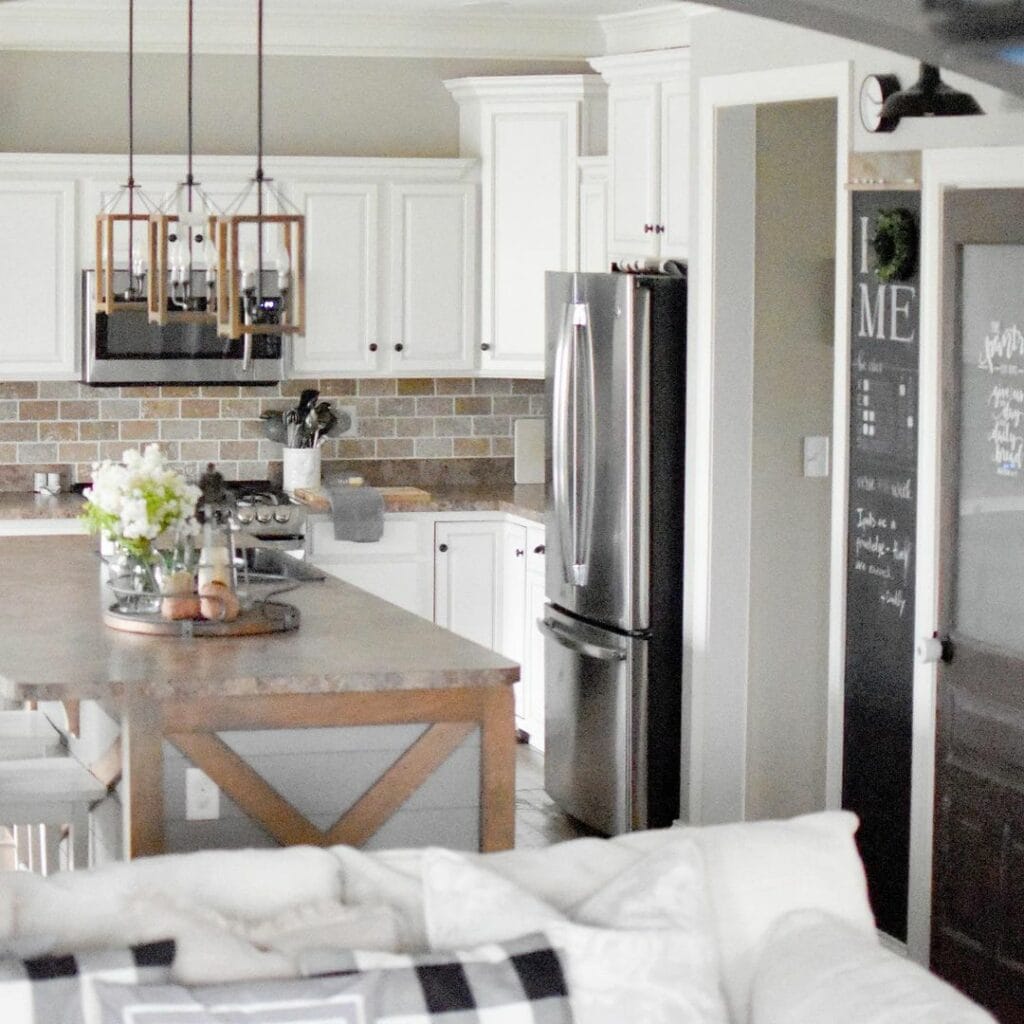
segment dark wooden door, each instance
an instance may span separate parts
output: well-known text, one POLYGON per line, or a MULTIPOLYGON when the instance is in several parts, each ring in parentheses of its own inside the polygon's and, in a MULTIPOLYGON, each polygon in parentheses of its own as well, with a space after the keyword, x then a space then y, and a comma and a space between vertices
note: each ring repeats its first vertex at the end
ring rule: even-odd
POLYGON ((943 414, 941 618, 949 640, 939 674, 931 964, 935 970, 993 1011, 1006 1024, 1024 1024, 1024 190, 968 190, 948 194, 944 212, 943 271, 943 414))

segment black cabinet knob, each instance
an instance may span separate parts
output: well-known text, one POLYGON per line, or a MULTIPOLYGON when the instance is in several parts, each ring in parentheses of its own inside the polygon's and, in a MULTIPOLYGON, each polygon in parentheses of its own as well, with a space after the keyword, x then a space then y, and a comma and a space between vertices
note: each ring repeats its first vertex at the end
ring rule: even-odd
POLYGON ((666 230, 664 225, 656 225, 654 229, 656 234, 663 234, 666 230))
POLYGON ((370 343, 369 345, 369 349, 371 352, 375 352, 379 349, 377 343, 370 343))
POLYGON ((649 224, 645 224, 643 230, 645 234, 650 234, 654 230, 653 225, 649 224))
POLYGON ((534 553, 540 555, 545 554, 545 545, 541 544, 534 548, 534 553))
POLYGON ((394 347, 395 352, 400 352, 404 350, 404 345, 401 343, 396 343, 394 347))
POLYGON ((443 553, 448 551, 448 545, 443 543, 441 545, 440 543, 438 550, 443 553))
POLYGON ((515 553, 516 557, 523 557, 525 554, 525 550, 521 549, 516 549, 515 553))
POLYGON ((487 343, 482 343, 480 347, 481 347, 481 350, 486 351, 490 350, 490 345, 487 343))

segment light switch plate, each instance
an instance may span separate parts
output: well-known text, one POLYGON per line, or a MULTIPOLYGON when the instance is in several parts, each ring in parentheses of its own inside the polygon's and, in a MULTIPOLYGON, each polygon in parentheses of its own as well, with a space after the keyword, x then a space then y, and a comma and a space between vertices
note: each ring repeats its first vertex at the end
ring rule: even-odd
POLYGON ((191 767, 186 769, 185 781, 186 797, 186 820, 211 820, 219 818, 219 787, 199 768, 191 767))
POLYGON ((803 438, 803 476, 810 478, 814 477, 820 478, 829 476, 830 437, 826 436, 809 436, 803 438))

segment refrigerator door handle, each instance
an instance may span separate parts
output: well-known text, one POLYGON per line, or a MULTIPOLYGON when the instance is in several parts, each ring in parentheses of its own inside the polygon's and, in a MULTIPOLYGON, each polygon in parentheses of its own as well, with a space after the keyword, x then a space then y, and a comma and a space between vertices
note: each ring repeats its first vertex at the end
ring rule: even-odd
POLYGON ((572 583, 571 565, 572 531, 574 516, 570 509, 568 496, 569 456, 568 446, 570 399, 573 371, 573 305, 567 305, 563 320, 562 331, 556 344, 553 377, 552 442, 552 471, 553 507, 557 521, 563 576, 567 583, 572 583))
POLYGON ((561 645, 584 656, 603 661, 626 661, 626 652, 615 648, 610 648, 588 642, 577 637, 565 630, 554 620, 545 618, 537 620, 538 628, 544 633, 561 645))
POLYGON ((564 580, 572 586, 583 587, 588 583, 594 499, 594 482, 596 458, 596 433, 594 419, 596 400, 593 350, 589 306, 574 296, 574 301, 567 305, 554 363, 552 427, 553 483, 553 502, 558 524, 564 580))
POLYGON ((574 420, 574 561, 573 570, 577 586, 585 586, 588 581, 593 521, 596 456, 596 391, 594 369, 593 341, 589 305, 582 304, 577 307, 575 341, 580 349, 574 356, 575 415, 574 420))

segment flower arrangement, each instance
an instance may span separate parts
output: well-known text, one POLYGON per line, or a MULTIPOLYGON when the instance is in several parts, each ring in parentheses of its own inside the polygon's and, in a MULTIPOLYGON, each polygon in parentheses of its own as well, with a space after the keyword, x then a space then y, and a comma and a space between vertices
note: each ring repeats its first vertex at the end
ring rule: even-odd
POLYGON ((199 531, 194 512, 201 493, 199 488, 186 482, 179 472, 169 467, 158 445, 150 444, 143 451, 125 450, 120 464, 108 460, 94 465, 92 485, 83 492, 86 502, 81 518, 92 532, 98 532, 138 559, 148 559, 153 551, 153 542, 166 530, 176 530, 192 535, 199 531))

